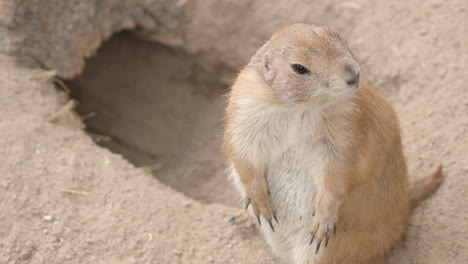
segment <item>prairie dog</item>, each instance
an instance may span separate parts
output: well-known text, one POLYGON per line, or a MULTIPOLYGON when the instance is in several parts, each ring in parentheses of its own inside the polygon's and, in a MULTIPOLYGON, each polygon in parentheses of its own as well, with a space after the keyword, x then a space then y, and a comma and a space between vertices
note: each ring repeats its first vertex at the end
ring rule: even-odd
POLYGON ((229 93, 224 138, 224 148, 231 164, 231 176, 250 209, 252 215, 258 219, 263 234, 275 253, 286 263, 303 264, 361 263, 377 264, 384 263, 384 254, 402 236, 407 224, 411 205, 431 193, 440 182, 442 175, 440 166, 436 172, 411 184, 408 183, 407 170, 402 149, 398 120, 392 106, 380 95, 365 83, 361 84, 360 67, 349 49, 339 36, 331 28, 302 24, 295 24, 273 35, 271 39, 258 50, 238 76, 229 93))

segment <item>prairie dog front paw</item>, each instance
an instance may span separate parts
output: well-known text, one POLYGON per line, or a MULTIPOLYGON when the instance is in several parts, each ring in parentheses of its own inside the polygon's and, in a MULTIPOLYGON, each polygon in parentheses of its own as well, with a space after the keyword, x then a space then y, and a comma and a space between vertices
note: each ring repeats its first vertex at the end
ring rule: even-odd
POLYGON ((309 244, 310 246, 316 240, 316 253, 318 253, 321 247, 325 249, 328 245, 331 236, 336 235, 336 227, 338 219, 338 210, 336 206, 332 205, 328 207, 317 207, 317 209, 314 213, 311 228, 311 238, 309 244))
POLYGON ((275 231, 272 221, 273 218, 278 224, 278 221, 276 215, 276 210, 274 205, 269 194, 268 187, 265 180, 263 183, 254 184, 247 189, 247 196, 245 199, 245 205, 247 210, 250 204, 254 213, 257 218, 259 225, 261 225, 261 220, 260 216, 262 216, 269 224, 272 230, 275 231))

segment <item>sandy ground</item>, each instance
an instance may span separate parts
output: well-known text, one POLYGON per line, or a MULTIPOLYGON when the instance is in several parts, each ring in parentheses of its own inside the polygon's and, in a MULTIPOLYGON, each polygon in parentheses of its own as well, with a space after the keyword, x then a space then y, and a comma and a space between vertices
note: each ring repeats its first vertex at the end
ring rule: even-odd
MULTIPOLYGON (((136 38, 127 32, 116 36, 101 46, 96 57, 89 60, 83 74, 66 84, 72 89, 71 96, 80 102, 77 114, 67 111, 52 119, 67 102, 68 95, 54 85, 47 73, 17 67, 9 58, 0 57, 0 209, 0 263, 277 263, 250 222, 231 224, 229 219, 239 212, 236 194, 228 183, 224 171, 224 158, 220 151, 221 118, 224 101, 221 95, 234 74, 234 70, 217 75, 207 75, 195 56, 189 51, 170 49, 136 38), (93 140, 100 139, 99 146, 93 140)), ((339 30, 363 62, 364 78, 390 99, 400 115, 405 151, 412 178, 422 176, 440 163, 444 165, 446 180, 438 191, 414 211, 405 237, 386 258, 388 263, 418 264, 463 263, 468 259, 468 117, 468 57, 466 50, 468 43, 468 4, 464 1, 380 1, 360 0, 332 6, 328 0, 321 18, 299 17, 293 19, 332 25, 339 30)), ((242 25, 231 31, 233 38, 219 42, 219 50, 233 45, 246 44, 245 48, 218 58, 230 69, 240 67, 259 43, 244 41, 253 25, 242 25), (226 43, 238 36, 236 44, 226 43)), ((189 22, 193 24, 216 18, 208 16, 189 22)), ((197 36, 192 36, 193 47, 197 46, 197 36)), ((281 26, 271 22, 271 30, 281 26)), ((221 8, 212 4, 211 9, 221 8)))

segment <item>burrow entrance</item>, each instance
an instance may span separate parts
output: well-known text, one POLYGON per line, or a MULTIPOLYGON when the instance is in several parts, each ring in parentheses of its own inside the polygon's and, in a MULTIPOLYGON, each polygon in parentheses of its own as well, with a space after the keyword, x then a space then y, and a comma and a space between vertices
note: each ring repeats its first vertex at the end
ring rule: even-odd
POLYGON ((214 75, 211 79, 201 71, 196 59, 182 52, 140 39, 127 32, 123 32, 116 35, 102 45, 95 56, 89 59, 81 75, 67 82, 73 98, 79 102, 78 111, 87 126, 87 130, 99 144, 117 153, 121 154, 137 166, 143 168, 164 183, 194 199, 207 203, 222 203, 238 206, 237 195, 228 181, 225 166, 225 159, 221 151, 222 121, 225 100, 222 96, 227 87, 219 82, 214 75))

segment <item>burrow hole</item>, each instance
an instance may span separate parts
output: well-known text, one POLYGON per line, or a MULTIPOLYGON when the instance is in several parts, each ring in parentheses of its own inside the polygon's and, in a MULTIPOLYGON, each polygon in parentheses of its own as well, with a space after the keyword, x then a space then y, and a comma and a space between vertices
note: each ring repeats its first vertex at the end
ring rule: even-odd
POLYGON ((238 206, 237 196, 227 178, 225 166, 225 158, 221 150, 222 122, 225 100, 222 96, 227 87, 216 79, 201 71, 196 58, 180 51, 142 40, 128 32, 123 32, 115 35, 101 46, 96 55, 88 60, 82 74, 67 82, 73 98, 79 102, 78 111, 87 126, 87 130, 100 145, 122 155, 132 163, 150 173, 164 183, 188 196, 205 203, 221 203, 238 206))

